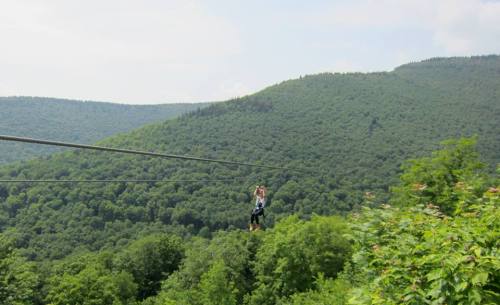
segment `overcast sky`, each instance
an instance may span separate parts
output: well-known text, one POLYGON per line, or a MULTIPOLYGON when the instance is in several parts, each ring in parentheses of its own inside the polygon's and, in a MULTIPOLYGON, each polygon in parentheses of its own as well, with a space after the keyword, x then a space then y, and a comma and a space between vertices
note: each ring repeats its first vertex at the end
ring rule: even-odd
POLYGON ((462 0, 348 0, 344 1, 300 0, 79 0, 0 0, 0 96, 20 95, 41 96, 140 104, 223 100, 252 93, 272 84, 302 75, 323 72, 369 71, 391 70, 402 63, 440 56, 464 56, 500 53, 500 1, 462 0))

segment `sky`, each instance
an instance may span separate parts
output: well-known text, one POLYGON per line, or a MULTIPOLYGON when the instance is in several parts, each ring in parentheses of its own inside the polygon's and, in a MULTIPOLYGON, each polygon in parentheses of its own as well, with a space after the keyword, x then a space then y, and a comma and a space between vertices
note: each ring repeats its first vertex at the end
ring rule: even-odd
POLYGON ((500 1, 487 0, 357 0, 339 1, 307 0, 140 0, 0 0, 0 96, 38 96, 137 104, 219 101, 253 93, 275 83, 309 74, 325 72, 358 72, 389 71, 404 63, 436 57, 500 54, 500 1))

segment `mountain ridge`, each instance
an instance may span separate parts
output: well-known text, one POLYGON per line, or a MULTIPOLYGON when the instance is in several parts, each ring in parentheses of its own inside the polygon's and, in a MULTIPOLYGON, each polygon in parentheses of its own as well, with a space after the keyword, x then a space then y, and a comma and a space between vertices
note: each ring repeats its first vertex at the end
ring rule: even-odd
MULTIPOLYGON (((55 140, 81 142, 85 144, 91 143, 116 133, 125 132, 143 125, 171 118, 186 112, 206 106, 206 104, 130 105, 100 102, 34 97, 0 97, 0 126, 2 133, 11 135, 55 140)), ((17 144, 1 142, 0 147, 0 163, 5 163, 47 155, 58 150, 49 147, 23 146, 17 144)))

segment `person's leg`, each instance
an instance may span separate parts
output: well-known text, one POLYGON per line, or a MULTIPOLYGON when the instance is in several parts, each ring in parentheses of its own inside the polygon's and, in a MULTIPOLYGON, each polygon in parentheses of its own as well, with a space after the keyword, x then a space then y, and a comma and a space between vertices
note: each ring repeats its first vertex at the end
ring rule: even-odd
POLYGON ((264 212, 262 208, 260 209, 255 213, 257 215, 255 216, 257 220, 256 224, 257 222, 257 225, 256 225, 259 230, 260 228, 260 224, 258 218, 259 220, 259 216, 263 216, 264 214, 264 212))
POLYGON ((257 225, 254 225, 254 221, 257 220, 257 224, 258 223, 258 219, 256 219, 256 216, 255 210, 252 210, 251 215, 250 231, 254 231, 255 230, 257 225))
POLYGON ((259 223, 259 216, 263 215, 263 210, 264 209, 261 208, 257 209, 254 211, 256 222, 257 226, 259 223))

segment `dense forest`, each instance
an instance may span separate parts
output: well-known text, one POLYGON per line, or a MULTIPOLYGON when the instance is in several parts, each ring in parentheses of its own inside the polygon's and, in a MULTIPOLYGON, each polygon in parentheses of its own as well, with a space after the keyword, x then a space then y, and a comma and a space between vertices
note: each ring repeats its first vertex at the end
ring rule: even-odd
MULTIPOLYGON (((92 143, 115 134, 126 132, 150 123, 158 122, 175 117, 183 113, 205 107, 206 103, 192 104, 137 105, 131 105, 57 99, 34 97, 0 97, 0 133, 8 135, 85 143, 92 143)), ((39 146, 0 142, 0 164, 14 161, 30 159, 39 156, 47 155, 59 150, 52 147, 39 146)))
POLYGON ((139 234, 160 231, 170 231, 186 235, 206 235, 216 230, 243 228, 247 225, 252 189, 256 184, 265 184, 269 190, 269 203, 266 224, 271 225, 280 218, 294 214, 307 218, 316 213, 321 215, 344 214, 361 206, 366 191, 372 192, 380 203, 386 200, 389 186, 396 183, 402 161, 428 154, 444 139, 477 135, 478 149, 491 171, 500 160, 500 76, 500 57, 491 56, 466 59, 436 59, 400 67, 390 73, 321 74, 284 82, 247 97, 213 105, 162 123, 155 124, 101 141, 100 145, 292 167, 302 171, 290 171, 259 169, 89 151, 70 151, 23 163, 0 168, 0 178, 7 179, 234 179, 234 181, 214 183, 138 183, 82 184, 0 184, 0 229, 9 236, 16 236, 18 245, 30 259, 61 258, 76 250, 96 250, 128 243, 139 234))
POLYGON ((445 304, 495 304, 499 294, 498 228, 498 180, 494 174, 500 158, 500 56, 465 58, 440 58, 404 65, 391 72, 376 73, 318 74, 277 84, 255 94, 208 107, 100 141, 99 145, 291 167, 291 170, 263 169, 75 150, 0 168, 0 179, 195 179, 196 183, 66 183, 50 184, 0 183, 0 284, 0 299, 9 304, 283 304, 445 304), (256 184, 265 184, 269 191, 263 232, 246 233, 252 202, 251 193, 256 184), (441 145, 444 139, 470 137, 441 145), (201 182, 210 179, 234 179, 227 182, 201 182))
POLYGON ((412 160, 404 164, 400 182, 392 188, 389 203, 374 205, 372 193, 365 196, 363 209, 346 217, 313 215, 310 219, 304 220, 295 215, 280 219, 273 228, 253 233, 238 230, 214 232, 211 238, 189 237, 156 232, 115 248, 93 252, 83 251, 58 260, 35 263, 27 261, 15 248, 15 241, 0 233, 0 304, 102 305, 179 305, 260 305, 287 304, 291 305, 394 304, 498 304, 500 300, 500 210, 500 178, 488 175, 475 150, 473 138, 444 142, 444 147, 430 156, 412 160))

